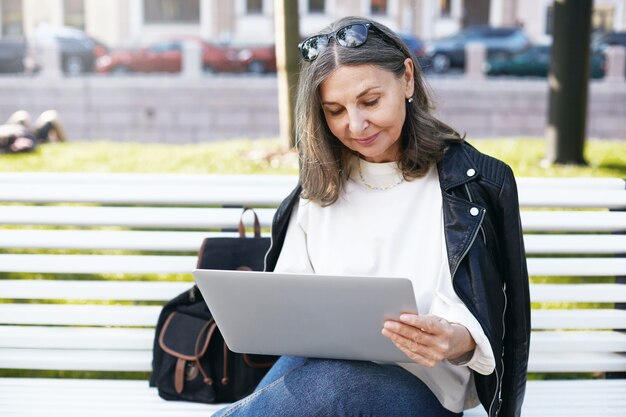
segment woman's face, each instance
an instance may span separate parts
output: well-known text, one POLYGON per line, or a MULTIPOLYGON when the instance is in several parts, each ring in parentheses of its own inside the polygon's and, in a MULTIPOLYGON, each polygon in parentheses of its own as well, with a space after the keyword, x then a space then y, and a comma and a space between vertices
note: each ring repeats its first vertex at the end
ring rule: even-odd
POLYGON ((366 160, 372 162, 390 162, 398 159, 400 148, 400 137, 406 114, 405 102, 407 98, 412 97, 414 85, 413 80, 413 63, 408 57, 405 61, 405 73, 399 79, 391 72, 372 65, 339 66, 320 86, 321 101, 326 121, 332 133, 348 148, 358 153, 366 160))

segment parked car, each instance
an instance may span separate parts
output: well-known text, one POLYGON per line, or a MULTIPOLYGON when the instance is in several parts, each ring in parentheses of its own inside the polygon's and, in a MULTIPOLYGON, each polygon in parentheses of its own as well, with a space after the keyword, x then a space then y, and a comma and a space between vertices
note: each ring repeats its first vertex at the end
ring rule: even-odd
POLYGON ((202 60, 203 70, 213 72, 241 72, 248 71, 258 73, 276 71, 275 55, 273 46, 252 48, 215 45, 196 38, 182 38, 160 41, 146 47, 135 50, 118 51, 102 57, 97 62, 96 69, 98 73, 145 72, 159 72, 176 73, 181 71, 182 65, 183 43, 189 41, 198 43, 202 51, 202 60))
POLYGON ((465 64, 465 49, 467 44, 471 42, 476 42, 484 44, 486 49, 487 58, 502 57, 518 52, 530 46, 529 40, 521 28, 496 27, 482 26, 472 26, 452 36, 433 41, 426 46, 427 55, 430 61, 430 67, 434 72, 441 73, 448 71, 452 67, 464 68, 465 64))
MULTIPOLYGON (((592 39, 592 50, 596 53, 601 55, 606 56, 609 46, 620 46, 626 49, 626 31, 622 32, 603 32, 595 34, 592 39)), ((625 77, 626 75, 626 68, 625 70, 625 77)))
POLYGON ((258 74, 272 72, 277 72, 275 45, 270 45, 248 46, 242 49, 241 56, 245 57, 244 62, 246 62, 246 70, 249 72, 258 74))
POLYGON ((598 33, 593 36, 592 43, 592 49, 595 51, 605 53, 607 48, 610 46, 621 46, 626 48, 626 31, 622 32, 604 32, 598 33))
MULTIPOLYGON (((523 51, 517 53, 508 58, 495 58, 487 61, 487 75, 506 75, 547 77, 551 60, 550 49, 550 45, 539 45, 530 47, 523 51)), ((590 62, 591 60, 590 76, 595 79, 603 77, 605 60, 603 54, 595 52, 591 54, 590 62)))
POLYGON ((429 64, 429 61, 426 54, 424 42, 420 39, 411 34, 402 32, 396 34, 403 40, 415 55, 416 56, 421 67, 424 68, 429 64))
POLYGON ((95 63, 98 58, 108 53, 108 47, 101 42, 88 35, 83 31, 75 28, 67 27, 47 27, 36 30, 34 38, 31 41, 31 47, 35 58, 34 69, 36 71, 41 68, 41 49, 51 42, 56 42, 60 50, 62 71, 68 75, 77 75, 85 73, 93 72, 95 68, 95 63))
POLYGON ((0 73, 22 73, 25 69, 25 61, 28 51, 26 39, 19 37, 4 37, 0 39, 0 73))
POLYGON ((103 56, 98 59, 96 63, 96 72, 101 73, 154 72, 180 72, 182 63, 181 64, 182 45, 180 42, 168 41, 161 41, 153 44, 147 47, 134 50, 119 50, 103 56))

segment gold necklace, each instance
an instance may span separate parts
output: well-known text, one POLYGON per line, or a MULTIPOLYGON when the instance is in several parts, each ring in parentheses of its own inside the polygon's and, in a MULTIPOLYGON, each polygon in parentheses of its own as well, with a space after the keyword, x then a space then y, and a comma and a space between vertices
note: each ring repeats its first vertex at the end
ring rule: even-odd
POLYGON ((364 178, 361 166, 361 160, 359 157, 358 164, 358 171, 360 179, 363 185, 370 189, 383 191, 391 189, 402 183, 404 181, 404 177, 398 178, 400 179, 396 182, 392 184, 385 186, 378 186, 368 183, 364 178))

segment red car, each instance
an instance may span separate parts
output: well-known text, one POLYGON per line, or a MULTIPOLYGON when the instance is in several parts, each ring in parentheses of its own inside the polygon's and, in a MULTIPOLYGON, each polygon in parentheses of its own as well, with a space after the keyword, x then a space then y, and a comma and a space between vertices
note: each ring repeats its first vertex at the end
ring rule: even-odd
POLYGON ((274 46, 253 48, 241 47, 229 47, 219 46, 197 39, 175 39, 158 42, 140 50, 128 51, 119 51, 99 58, 96 67, 97 72, 103 73, 144 72, 164 72, 173 73, 180 72, 182 67, 182 60, 183 42, 188 41, 198 42, 202 50, 203 70, 214 72, 243 72, 247 71, 258 73, 276 71, 276 64, 274 46))

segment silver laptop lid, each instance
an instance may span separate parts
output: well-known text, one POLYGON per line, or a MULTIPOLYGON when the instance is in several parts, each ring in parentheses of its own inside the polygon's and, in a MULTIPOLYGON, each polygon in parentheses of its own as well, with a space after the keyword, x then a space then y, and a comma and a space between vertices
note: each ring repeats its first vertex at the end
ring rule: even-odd
POLYGON ((243 271, 195 270, 193 274, 208 306, 228 346, 235 352, 391 362, 411 362, 389 339, 380 334, 384 321, 389 318, 398 318, 401 313, 418 313, 411 281, 406 278, 314 275, 310 274, 289 274, 243 271))

